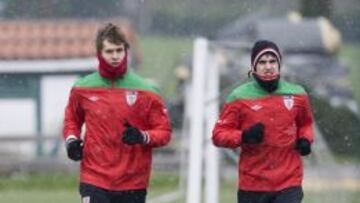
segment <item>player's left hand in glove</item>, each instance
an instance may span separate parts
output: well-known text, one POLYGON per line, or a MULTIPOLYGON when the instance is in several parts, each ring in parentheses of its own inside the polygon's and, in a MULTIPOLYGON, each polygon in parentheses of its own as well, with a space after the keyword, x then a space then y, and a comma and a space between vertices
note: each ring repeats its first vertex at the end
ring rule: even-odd
POLYGON ((300 138, 296 141, 295 148, 301 155, 301 156, 305 156, 310 154, 311 152, 311 144, 307 139, 303 138, 300 138))
POLYGON ((67 154, 69 158, 75 161, 80 161, 82 159, 83 153, 83 144, 82 146, 83 141, 80 139, 71 138, 67 140, 66 141, 66 146, 67 154))
POLYGON ((146 143, 146 139, 144 134, 137 128, 130 125, 131 124, 126 123, 125 126, 126 128, 124 132, 123 131, 122 142, 129 145, 141 144, 145 144, 146 143))

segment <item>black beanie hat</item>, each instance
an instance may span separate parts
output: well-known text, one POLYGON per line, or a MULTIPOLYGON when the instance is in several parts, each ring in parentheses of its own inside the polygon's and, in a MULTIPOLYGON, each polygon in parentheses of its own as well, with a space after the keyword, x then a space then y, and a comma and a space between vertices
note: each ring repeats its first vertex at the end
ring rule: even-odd
POLYGON ((257 62, 262 55, 269 52, 274 54, 276 57, 280 65, 281 59, 281 55, 278 47, 274 42, 266 40, 258 40, 260 41, 256 41, 252 49, 251 54, 251 64, 253 71, 257 62))

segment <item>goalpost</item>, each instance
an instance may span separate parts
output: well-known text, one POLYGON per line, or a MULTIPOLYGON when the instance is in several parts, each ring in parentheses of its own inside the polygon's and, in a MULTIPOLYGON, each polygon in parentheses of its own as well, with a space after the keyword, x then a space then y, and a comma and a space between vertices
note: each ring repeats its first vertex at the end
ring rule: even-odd
POLYGON ((179 181, 178 190, 171 192, 149 199, 149 203, 167 203, 179 201, 184 198, 187 203, 199 203, 203 202, 210 203, 219 203, 219 153, 217 148, 211 142, 212 130, 218 117, 218 110, 219 104, 218 100, 219 88, 219 57, 214 53, 210 51, 210 44, 208 40, 204 38, 197 38, 194 43, 191 79, 187 80, 185 86, 183 126, 181 130, 181 137, 180 156, 179 181))
POLYGON ((204 38, 195 39, 192 69, 191 92, 190 97, 186 102, 185 106, 188 106, 187 111, 184 115, 189 116, 189 160, 187 182, 186 203, 198 203, 202 202, 203 189, 202 185, 203 176, 205 180, 204 197, 204 202, 209 203, 219 203, 219 159, 218 150, 212 144, 211 138, 212 134, 212 129, 218 117, 218 108, 219 104, 217 98, 219 91, 219 73, 217 59, 216 55, 209 52, 209 42, 204 38))

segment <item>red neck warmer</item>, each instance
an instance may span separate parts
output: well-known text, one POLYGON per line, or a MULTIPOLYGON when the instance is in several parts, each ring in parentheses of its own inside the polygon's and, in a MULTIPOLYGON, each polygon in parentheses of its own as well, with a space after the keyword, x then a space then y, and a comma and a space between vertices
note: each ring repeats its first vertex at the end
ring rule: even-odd
POLYGON ((270 75, 263 75, 259 74, 256 72, 252 72, 252 73, 262 80, 265 81, 271 81, 276 79, 280 77, 280 74, 279 73, 270 75))
POLYGON ((120 77, 124 75, 127 71, 127 55, 128 57, 127 50, 123 59, 118 66, 114 67, 110 65, 112 64, 107 63, 100 53, 97 54, 97 56, 99 63, 99 67, 98 67, 100 75, 105 78, 111 79, 115 79, 120 77))

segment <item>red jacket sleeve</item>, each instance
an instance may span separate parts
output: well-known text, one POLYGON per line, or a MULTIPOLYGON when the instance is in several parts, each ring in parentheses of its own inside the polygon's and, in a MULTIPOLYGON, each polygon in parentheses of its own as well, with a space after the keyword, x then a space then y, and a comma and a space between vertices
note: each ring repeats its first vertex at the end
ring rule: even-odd
POLYGON ((299 112, 296 119, 298 130, 297 132, 298 138, 304 138, 311 142, 311 144, 314 140, 314 129, 313 122, 314 124, 312 112, 308 96, 305 96, 303 99, 303 103, 299 112))
POLYGON ((76 93, 76 89, 73 88, 71 91, 68 103, 66 107, 65 112, 63 130, 63 136, 65 140, 70 135, 77 136, 75 137, 80 138, 81 128, 84 122, 84 114, 83 110, 80 105, 78 94, 76 93))
POLYGON ((170 140, 172 131, 170 125, 169 119, 166 108, 161 100, 157 98, 152 103, 149 114, 149 119, 150 129, 146 131, 150 139, 148 144, 153 147, 158 147, 166 145, 170 140))
POLYGON ((225 104, 225 105, 220 114, 220 116, 213 130, 213 133, 212 140, 215 146, 222 147, 234 148, 239 147, 241 142, 241 137, 242 131, 240 130, 238 125, 239 121, 239 115, 238 111, 235 107, 230 104, 225 104))

